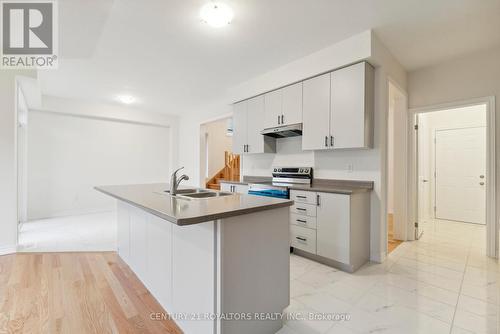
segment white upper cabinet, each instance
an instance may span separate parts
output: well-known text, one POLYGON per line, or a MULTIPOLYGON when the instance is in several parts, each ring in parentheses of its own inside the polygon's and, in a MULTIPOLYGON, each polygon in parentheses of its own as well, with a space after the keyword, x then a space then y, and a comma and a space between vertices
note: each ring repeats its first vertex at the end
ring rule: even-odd
POLYGON ((303 96, 304 103, 303 110, 303 150, 368 148, 373 146, 373 117, 374 75, 373 68, 367 62, 361 62, 309 80, 304 81, 303 96))
POLYGON ((283 113, 281 125, 288 125, 293 124, 302 123, 303 91, 303 84, 304 83, 300 82, 283 88, 282 91, 283 100, 282 105, 282 113, 283 113))
POLYGON ((244 153, 246 151, 247 139, 247 108, 248 104, 246 100, 238 103, 234 104, 233 109, 233 141, 233 153, 240 154, 244 153))
POLYGON ((330 73, 322 75, 303 82, 303 127, 302 148, 305 150, 313 150, 329 148, 329 143, 330 129, 329 125, 330 119, 330 73))
POLYGON ((282 110, 282 103, 283 91, 280 89, 264 94, 265 104, 265 120, 264 129, 271 128, 279 126, 281 122, 282 110))
POLYGON ((302 123, 302 82, 300 82, 265 94, 265 124, 264 128, 269 128, 293 124, 302 123))
POLYGON ((331 80, 331 105, 330 134, 333 138, 333 149, 360 148, 367 148, 372 146, 373 136, 373 86, 374 82, 373 69, 369 64, 363 62, 332 72, 331 80))
POLYGON ((261 132, 264 128, 265 117, 264 106, 264 96, 262 95, 234 104, 233 123, 233 152, 238 154, 257 153, 275 153, 276 149, 275 139, 271 138, 262 135, 261 132))

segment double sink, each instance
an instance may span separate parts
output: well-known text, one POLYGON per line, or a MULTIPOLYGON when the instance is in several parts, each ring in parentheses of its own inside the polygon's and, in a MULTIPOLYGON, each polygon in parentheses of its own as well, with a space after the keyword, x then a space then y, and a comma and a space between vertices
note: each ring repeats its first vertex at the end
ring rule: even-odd
MULTIPOLYGON (((234 195, 233 193, 227 192, 223 192, 213 191, 205 189, 178 189, 176 195, 173 196, 178 197, 182 197, 194 199, 204 199, 220 197, 234 195)), ((168 194, 171 192, 168 190, 164 192, 168 194)))

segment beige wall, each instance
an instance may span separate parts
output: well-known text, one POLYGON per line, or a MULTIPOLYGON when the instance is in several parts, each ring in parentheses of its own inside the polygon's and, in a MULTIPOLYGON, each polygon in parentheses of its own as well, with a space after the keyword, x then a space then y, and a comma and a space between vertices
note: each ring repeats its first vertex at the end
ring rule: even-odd
MULTIPOLYGON (((454 60, 425 68, 409 73, 408 81, 409 101, 410 107, 415 108, 481 97, 496 96, 496 155, 500 158, 500 47, 487 50, 464 56, 454 60)), ((496 189, 500 188, 500 171, 496 167, 496 189)), ((497 196, 497 222, 500 211, 500 196, 497 196)))
POLYGON ((232 137, 226 135, 228 117, 220 120, 215 121, 201 125, 201 129, 200 133, 202 142, 200 147, 204 148, 207 143, 208 147, 208 160, 204 150, 202 149, 200 153, 201 155, 200 159, 202 168, 201 170, 202 174, 202 178, 208 179, 214 176, 216 172, 217 172, 224 167, 225 159, 225 151, 232 152, 232 137), (208 166, 208 173, 205 172, 208 166))

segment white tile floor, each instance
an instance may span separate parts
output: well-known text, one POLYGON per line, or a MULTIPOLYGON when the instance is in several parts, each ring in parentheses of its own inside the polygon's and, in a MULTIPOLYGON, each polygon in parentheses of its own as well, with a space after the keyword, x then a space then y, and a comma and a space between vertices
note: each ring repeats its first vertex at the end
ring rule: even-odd
POLYGON ((279 334, 316 333, 426 333, 497 333, 499 326, 499 263, 485 256, 485 226, 439 221, 424 224, 424 234, 419 241, 404 243, 391 253, 385 264, 368 264, 354 274, 344 273, 295 255, 291 255, 291 304, 287 311, 290 316, 306 317, 310 314, 338 312, 350 315, 351 319, 347 321, 313 320, 288 320, 279 334))
POLYGON ((116 250, 116 223, 115 212, 104 212, 106 213, 89 214, 85 215, 61 217, 31 221, 22 225, 20 229, 18 250, 22 252, 50 252, 73 251, 107 251, 116 250))

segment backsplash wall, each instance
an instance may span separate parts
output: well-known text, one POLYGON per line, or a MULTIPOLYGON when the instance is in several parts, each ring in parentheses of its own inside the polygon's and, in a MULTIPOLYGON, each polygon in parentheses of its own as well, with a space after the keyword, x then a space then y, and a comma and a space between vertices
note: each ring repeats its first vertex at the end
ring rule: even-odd
POLYGON ((273 154, 242 155, 242 175, 259 176, 271 176, 271 169, 276 166, 305 167, 313 167, 315 178, 377 181, 377 177, 380 167, 376 149, 362 150, 326 151, 302 151, 302 137, 297 137, 283 138, 277 140, 277 153, 273 154))

